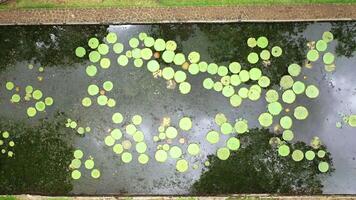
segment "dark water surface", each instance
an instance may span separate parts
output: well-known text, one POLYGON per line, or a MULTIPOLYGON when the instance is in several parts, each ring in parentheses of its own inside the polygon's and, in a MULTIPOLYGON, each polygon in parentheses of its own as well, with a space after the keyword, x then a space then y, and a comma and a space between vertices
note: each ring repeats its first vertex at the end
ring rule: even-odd
MULTIPOLYGON (((333 23, 255 23, 199 24, 127 25, 97 26, 0 26, 0 132, 9 131, 10 138, 0 138, 4 142, 0 149, 6 149, 6 153, 0 153, 0 194, 37 193, 52 195, 99 195, 103 194, 138 195, 158 195, 254 193, 313 194, 356 194, 356 129, 349 126, 342 118, 356 113, 356 22, 337 22, 333 23), (213 77, 217 81, 220 76, 203 73, 194 76, 185 71, 192 88, 189 94, 184 95, 179 92, 179 84, 173 89, 168 88, 164 78, 156 78, 146 69, 146 60, 141 68, 136 68, 130 58, 127 67, 120 66, 110 44, 110 52, 105 56, 111 60, 111 68, 103 69, 97 63, 98 73, 93 77, 89 77, 85 70, 89 63, 87 41, 94 36, 103 42, 108 32, 115 32, 125 47, 122 54, 131 48, 128 41, 143 31, 154 38, 177 41, 177 51, 187 55, 193 51, 200 52, 200 60, 226 66, 235 61, 240 62, 242 69, 261 68, 264 75, 270 77, 271 85, 266 89, 262 89, 259 101, 244 100, 238 108, 232 107, 228 99, 219 92, 204 89, 202 82, 207 77, 213 77), (283 104, 284 109, 292 110, 276 116, 270 129, 262 129, 257 117, 266 110, 267 103, 264 97, 268 89, 274 89, 283 94, 279 82, 282 76, 288 74, 287 67, 294 62, 304 67, 308 49, 307 42, 320 40, 325 31, 331 31, 335 38, 328 45, 328 51, 335 55, 336 71, 326 72, 322 59, 312 63, 312 68, 303 67, 300 75, 294 79, 302 81, 307 85, 314 84, 319 88, 320 93, 317 99, 310 99, 301 94, 293 104, 283 104), (325 157, 312 160, 294 161, 291 156, 284 157, 278 156, 278 148, 269 144, 270 137, 280 137, 283 130, 278 125, 280 116, 286 115, 293 116, 293 108, 298 105, 304 105, 309 111, 308 119, 301 121, 293 119, 294 140, 286 143, 293 149, 312 150, 310 140, 317 135, 323 144, 320 148, 328 152, 325 157), (216 157, 216 151, 225 145, 227 139, 236 133, 228 135, 222 134, 218 143, 212 145, 204 139, 210 130, 221 130, 214 120, 217 113, 224 113, 232 125, 241 118, 248 121, 250 132, 238 135, 241 145, 237 151, 232 151, 228 160, 222 161, 216 157), (189 164, 189 169, 182 173, 176 170, 177 159, 169 158, 162 164, 154 159, 158 144, 166 144, 153 140, 164 117, 169 117, 173 126, 179 131, 179 136, 170 143, 179 146, 184 151, 182 156, 189 164), (271 57, 270 64, 249 64, 246 58, 251 51, 261 52, 257 47, 251 49, 246 43, 247 38, 265 36, 270 40, 267 49, 280 45, 284 53, 278 58, 271 57), (35 101, 25 101, 22 96, 19 103, 9 101, 17 88, 23 96, 27 84, 40 89, 45 97, 52 96, 55 103, 33 117, 27 117, 26 111, 35 101), (109 79, 115 87, 106 95, 116 100, 116 107, 100 106, 96 103, 96 98, 92 98, 93 104, 88 108, 82 107, 82 98, 88 97, 87 88, 91 83, 100 86, 109 79), (124 132, 134 115, 141 115, 143 120, 138 129, 144 133, 147 149, 146 154, 151 158, 147 164, 140 164, 132 137, 124 132), (125 164, 104 141, 113 128, 120 128, 125 138, 133 143, 128 152, 132 152, 132 162, 125 164), (73 180, 71 176, 72 171, 69 167, 75 149, 81 149, 84 153, 80 169, 81 179, 73 180), (85 169, 84 162, 91 155, 101 175, 98 179, 91 178, 91 170, 85 169), (80 135, 74 130, 65 126, 68 118, 77 121, 79 126, 92 128, 90 132, 80 135), (190 131, 179 130, 179 120, 185 116, 191 117, 193 125, 190 131), (200 153, 195 156, 189 155, 186 149, 191 142, 200 145, 200 153), (120 112, 125 119, 121 124, 114 124, 111 119, 114 112, 120 112), (318 170, 318 165, 322 160, 330 164, 329 172, 323 173, 318 170), (75 49, 82 45, 87 51, 84 58, 75 57, 75 49), (16 85, 12 91, 7 91, 5 84, 10 81, 16 85), (8 145, 9 140, 15 142, 14 148, 8 145), (184 138, 185 144, 179 143, 179 138, 184 138), (12 157, 8 157, 8 151, 13 151, 12 157), (43 67, 44 71, 39 73, 39 67, 43 67), (205 165, 209 159, 210 167, 205 165)), ((162 66, 172 66, 175 70, 182 67, 160 62, 162 66)), ((248 87, 257 83, 247 82, 237 87, 248 87)))

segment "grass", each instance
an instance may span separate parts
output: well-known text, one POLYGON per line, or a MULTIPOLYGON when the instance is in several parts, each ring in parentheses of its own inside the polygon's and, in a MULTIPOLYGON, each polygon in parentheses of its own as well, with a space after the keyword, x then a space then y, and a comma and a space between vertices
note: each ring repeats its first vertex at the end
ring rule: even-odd
POLYGON ((160 7, 183 6, 213 6, 224 5, 228 6, 235 5, 276 5, 285 4, 289 5, 300 4, 332 3, 342 4, 351 3, 356 3, 356 0, 11 0, 7 3, 0 5, 0 9, 20 9, 43 8, 86 8, 115 7, 160 7))

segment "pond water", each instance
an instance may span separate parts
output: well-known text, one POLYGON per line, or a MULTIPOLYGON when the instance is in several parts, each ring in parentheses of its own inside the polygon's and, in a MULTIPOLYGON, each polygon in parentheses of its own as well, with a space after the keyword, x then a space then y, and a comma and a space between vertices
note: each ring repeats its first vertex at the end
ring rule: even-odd
POLYGON ((333 22, 329 23, 256 23, 119 25, 101 26, 96 25, 74 26, 0 26, 0 123, 0 194, 28 193, 54 195, 180 195, 250 193, 311 194, 356 194, 356 131, 355 124, 356 104, 356 22, 333 22))

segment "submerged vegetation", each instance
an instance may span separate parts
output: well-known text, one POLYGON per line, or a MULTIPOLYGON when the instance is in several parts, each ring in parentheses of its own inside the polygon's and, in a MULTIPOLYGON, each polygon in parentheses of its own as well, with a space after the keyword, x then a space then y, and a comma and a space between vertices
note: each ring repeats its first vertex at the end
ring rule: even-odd
POLYGON ((65 118, 63 114, 58 114, 52 119, 43 119, 34 125, 29 125, 23 122, 15 122, 4 119, 0 119, 0 130, 7 130, 12 133, 11 138, 16 144, 13 148, 14 156, 9 158, 5 155, 0 155, 0 194, 21 194, 25 193, 54 195, 67 194, 72 190, 70 175, 68 167, 70 163, 72 155, 72 148, 70 144, 72 139, 68 131, 63 125, 65 118))

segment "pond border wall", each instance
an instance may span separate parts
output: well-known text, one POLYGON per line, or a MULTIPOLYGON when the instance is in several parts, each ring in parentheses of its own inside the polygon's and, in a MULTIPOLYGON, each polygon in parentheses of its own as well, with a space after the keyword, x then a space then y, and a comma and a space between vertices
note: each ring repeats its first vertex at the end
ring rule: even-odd
POLYGON ((356 20, 356 4, 311 4, 309 5, 294 5, 248 6, 217 6, 195 7, 173 7, 117 8, 78 8, 42 9, 14 9, 0 10, 0 25, 37 25, 46 24, 50 25, 59 24, 135 24, 158 23, 194 23, 213 22, 217 23, 240 22, 282 22, 291 21, 295 22, 312 21, 345 21, 356 20))
MULTIPOLYGON (((303 196, 278 196, 262 194, 257 195, 243 195, 221 196, 183 196, 179 197, 171 196, 131 196, 133 197, 127 196, 90 196, 68 197, 53 197, 49 196, 27 195, 18 195, 10 196, 17 200, 52 200, 50 199, 56 200, 60 199, 61 200, 310 200, 308 199, 315 200, 353 200, 356 198, 355 196, 339 195, 333 195, 303 196)), ((7 196, 1 196, 0 194, 0 199, 7 196)))

